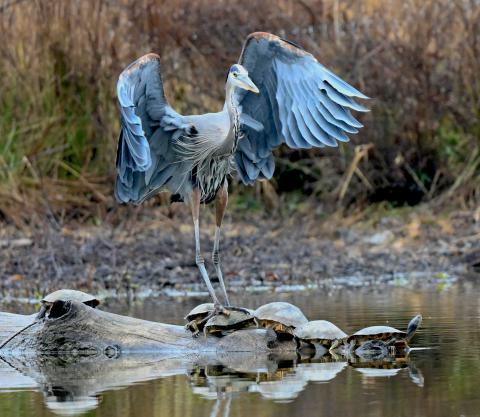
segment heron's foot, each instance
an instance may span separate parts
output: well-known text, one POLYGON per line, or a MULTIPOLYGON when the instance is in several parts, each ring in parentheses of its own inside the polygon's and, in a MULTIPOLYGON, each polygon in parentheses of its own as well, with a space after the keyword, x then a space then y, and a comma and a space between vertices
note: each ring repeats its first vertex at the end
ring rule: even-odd
POLYGON ((204 318, 203 318, 200 322, 196 323, 198 328, 203 328, 210 318, 220 314, 227 316, 231 315, 231 311, 237 311, 247 315, 251 316, 251 312, 247 309, 238 307, 228 306, 224 306, 220 304, 215 304, 214 309, 204 318))
MULTIPOLYGON (((196 332, 192 332, 195 338, 197 336, 201 330, 205 330, 205 326, 208 321, 209 320, 213 317, 217 315, 222 314, 228 316, 230 315, 230 311, 229 311, 222 305, 218 303, 215 303, 214 308, 209 314, 200 321, 196 322, 195 325, 196 328, 196 332)), ((186 325, 189 327, 190 323, 186 325)))
POLYGON ((204 329, 205 325, 209 319, 216 315, 221 314, 228 316, 231 313, 226 308, 219 303, 215 303, 214 308, 207 316, 200 320, 196 319, 192 320, 185 325, 185 329, 190 331, 193 337, 197 337, 204 329))
POLYGON ((225 306, 224 308, 228 310, 237 311, 243 313, 247 315, 252 315, 252 312, 249 310, 245 308, 232 306, 225 306))

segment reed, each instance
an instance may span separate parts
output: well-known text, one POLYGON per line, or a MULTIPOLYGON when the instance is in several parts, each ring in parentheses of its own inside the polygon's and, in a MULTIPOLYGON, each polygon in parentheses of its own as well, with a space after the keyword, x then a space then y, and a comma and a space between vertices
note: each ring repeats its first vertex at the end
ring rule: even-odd
POLYGON ((480 21, 480 4, 474 0, 303 0, 228 2, 213 0, 188 1, 128 0, 11 0, 0 7, 0 213, 6 221, 22 224, 49 216, 56 219, 87 218, 105 214, 113 205, 112 188, 118 121, 115 93, 116 80, 121 69, 141 54, 154 51, 161 55, 167 93, 171 103, 181 112, 201 112, 221 107, 225 69, 236 60, 245 36, 255 30, 271 31, 297 42, 371 97, 372 112, 363 117, 365 128, 354 140, 354 145, 371 144, 362 158, 356 157, 355 146, 345 146, 338 150, 317 152, 280 149, 275 182, 277 192, 294 188, 329 201, 339 201, 344 206, 387 200, 395 204, 446 201, 461 204, 478 204, 480 197, 480 21), (345 177, 353 160, 355 165, 349 178, 345 177))

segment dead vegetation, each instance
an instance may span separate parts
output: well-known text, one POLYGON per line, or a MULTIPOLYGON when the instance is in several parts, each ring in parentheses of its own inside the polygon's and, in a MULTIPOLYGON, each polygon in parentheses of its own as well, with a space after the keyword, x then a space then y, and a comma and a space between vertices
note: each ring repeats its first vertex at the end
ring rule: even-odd
MULTIPOLYGON (((336 289, 352 286, 417 285, 447 286, 470 271, 480 271, 480 213, 461 211, 442 216, 432 214, 428 208, 411 210, 401 209, 385 212, 368 209, 349 216, 334 215, 324 222, 311 215, 312 207, 298 207, 293 215, 282 218, 249 213, 248 219, 227 216, 221 247, 224 276, 231 294, 243 293, 246 288, 254 291, 279 289, 284 286, 336 289)), ((77 227, 70 225, 57 229, 47 226, 26 234, 11 226, 0 230, 0 300, 13 296, 35 298, 59 288, 75 288, 101 294, 105 292, 133 297, 160 294, 180 295, 205 290, 194 261, 193 229, 187 207, 175 204, 172 221, 158 209, 145 209, 119 213, 115 217, 123 219, 121 224, 77 227)), ((214 214, 207 210, 202 219, 202 248, 210 272, 213 268, 208 255, 212 249, 214 214)))
POLYGON ((140 55, 153 50, 161 55, 168 96, 172 104, 181 112, 201 112, 221 107, 225 69, 236 60, 245 36, 255 30, 271 31, 298 43, 371 97, 372 112, 363 118, 365 129, 353 139, 354 145, 319 152, 279 149, 274 187, 259 187, 256 192, 266 196, 272 206, 283 191, 297 190, 342 208, 386 200, 394 205, 413 204, 423 201, 446 202, 466 207, 478 204, 480 188, 480 4, 474 0, 303 0, 252 1, 246 2, 167 0, 69 0, 60 2, 55 0, 4 1, 0 8, 0 171, 0 213, 4 220, 22 227, 47 220, 60 226, 71 219, 105 219, 115 205, 111 194, 118 122, 115 98, 115 83, 121 68, 140 55))

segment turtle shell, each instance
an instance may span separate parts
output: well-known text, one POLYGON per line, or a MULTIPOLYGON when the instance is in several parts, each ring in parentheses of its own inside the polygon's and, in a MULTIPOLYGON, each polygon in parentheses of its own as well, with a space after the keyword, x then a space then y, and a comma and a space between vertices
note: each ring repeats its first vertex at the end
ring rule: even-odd
POLYGON ((359 330, 348 338, 348 343, 355 341, 358 343, 371 340, 380 340, 393 342, 405 345, 413 336, 422 322, 422 316, 417 314, 409 323, 406 332, 389 326, 372 326, 359 330))
POLYGON ((220 332, 237 329, 248 327, 254 324, 254 319, 253 315, 246 314, 238 311, 232 310, 229 315, 221 314, 217 314, 210 318, 205 325, 205 332, 210 333, 220 332))
POLYGON ((348 338, 347 342, 354 340, 360 341, 375 340, 384 340, 382 341, 390 340, 393 338, 400 340, 406 338, 407 333, 405 332, 389 326, 371 326, 360 330, 355 333, 348 338))
POLYGON ((204 303, 195 307, 189 312, 185 318, 185 319, 189 321, 205 317, 211 312, 214 310, 214 304, 212 303, 204 303))
POLYGON ((95 307, 101 302, 95 297, 82 291, 66 289, 62 289, 53 292, 49 294, 43 298, 42 303, 46 303, 50 304, 56 301, 75 301, 83 303, 93 307, 95 307))
POLYGON ((296 328, 306 324, 308 320, 299 308, 287 302, 272 302, 259 307, 254 313, 255 318, 264 325, 268 326, 269 322, 281 324, 292 328, 296 328))
POLYGON ((318 341, 322 343, 325 342, 337 340, 346 338, 349 336, 335 325, 329 321, 323 320, 314 320, 307 323, 296 329, 295 328, 294 335, 299 339, 310 342, 314 342, 318 341))

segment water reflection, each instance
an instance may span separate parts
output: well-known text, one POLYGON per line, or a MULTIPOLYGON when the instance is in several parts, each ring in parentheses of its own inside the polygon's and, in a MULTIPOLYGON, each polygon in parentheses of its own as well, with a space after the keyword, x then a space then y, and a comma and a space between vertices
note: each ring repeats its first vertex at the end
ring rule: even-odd
POLYGON ((45 403, 48 409, 56 414, 66 416, 72 416, 79 415, 97 408, 99 404, 98 398, 94 397, 72 397, 69 392, 61 393, 57 391, 61 391, 61 386, 60 389, 54 388, 45 398, 45 403))
POLYGON ((366 377, 372 378, 379 377, 389 377, 396 376, 401 370, 406 369, 411 380, 414 384, 420 387, 424 387, 424 380, 423 375, 420 370, 416 368, 412 362, 408 361, 401 357, 396 357, 387 359, 374 361, 362 361, 354 362, 350 361, 350 365, 357 371, 366 377))
MULTIPOLYGON (((289 402, 297 398, 309 383, 328 383, 334 379, 348 367, 352 367, 361 374, 363 378, 393 377, 402 372, 408 372, 413 383, 423 387, 423 376, 408 357, 387 357, 380 361, 367 361, 359 359, 339 359, 326 355, 318 359, 303 359, 295 354, 280 356, 269 354, 227 354, 220 358, 202 357, 176 357, 132 355, 115 358, 107 358, 103 356, 73 357, 60 357, 42 356, 34 358, 1 358, 3 363, 0 369, 0 380, 3 386, 9 384, 11 389, 25 388, 25 378, 36 386, 43 394, 46 407, 57 415, 77 415, 98 407, 102 392, 148 380, 153 380, 175 375, 186 375, 193 393, 203 398, 216 400, 210 416, 228 416, 232 397, 239 393, 257 393, 263 398, 279 402, 289 402)), ((32 389, 32 384, 26 386, 32 389)))
POLYGON ((230 413, 230 412, 232 397, 233 396, 229 395, 225 398, 219 397, 216 401, 215 405, 213 406, 212 411, 210 414, 210 417, 228 417, 230 413))
MULTIPOLYGON (((422 416, 429 417, 478 416, 480 405, 478 390, 480 376, 480 285, 470 279, 446 291, 396 288, 392 289, 379 288, 369 292, 359 289, 352 291, 342 290, 334 294, 315 293, 307 294, 266 294, 234 299, 234 304, 253 307, 272 301, 287 301, 299 306, 309 318, 324 318, 351 332, 366 326, 384 324, 403 329, 418 311, 424 315, 424 323, 415 338, 409 358, 391 358, 366 361, 325 356, 277 357, 243 355, 211 358, 122 357, 103 361, 96 359, 90 364, 80 363, 75 365, 80 359, 59 358, 67 375, 49 372, 48 368, 57 368, 56 362, 52 366, 28 365, 27 359, 8 365, 0 360, 0 417, 53 417, 46 405, 48 391, 43 388, 52 386, 73 389, 74 397, 68 397, 68 401, 50 395, 56 414, 81 413, 69 400, 73 398, 94 400, 98 406, 86 415, 98 417, 135 417, 145 415, 159 417, 207 417, 214 413, 220 417, 226 412, 231 417, 358 416, 367 417, 390 416, 422 416), (268 400, 268 388, 284 380, 289 389, 281 399, 268 400)), ((184 313, 201 301, 195 298, 173 303, 170 299, 149 301, 132 305, 130 310, 113 303, 107 309, 140 318, 182 324, 184 313)))

